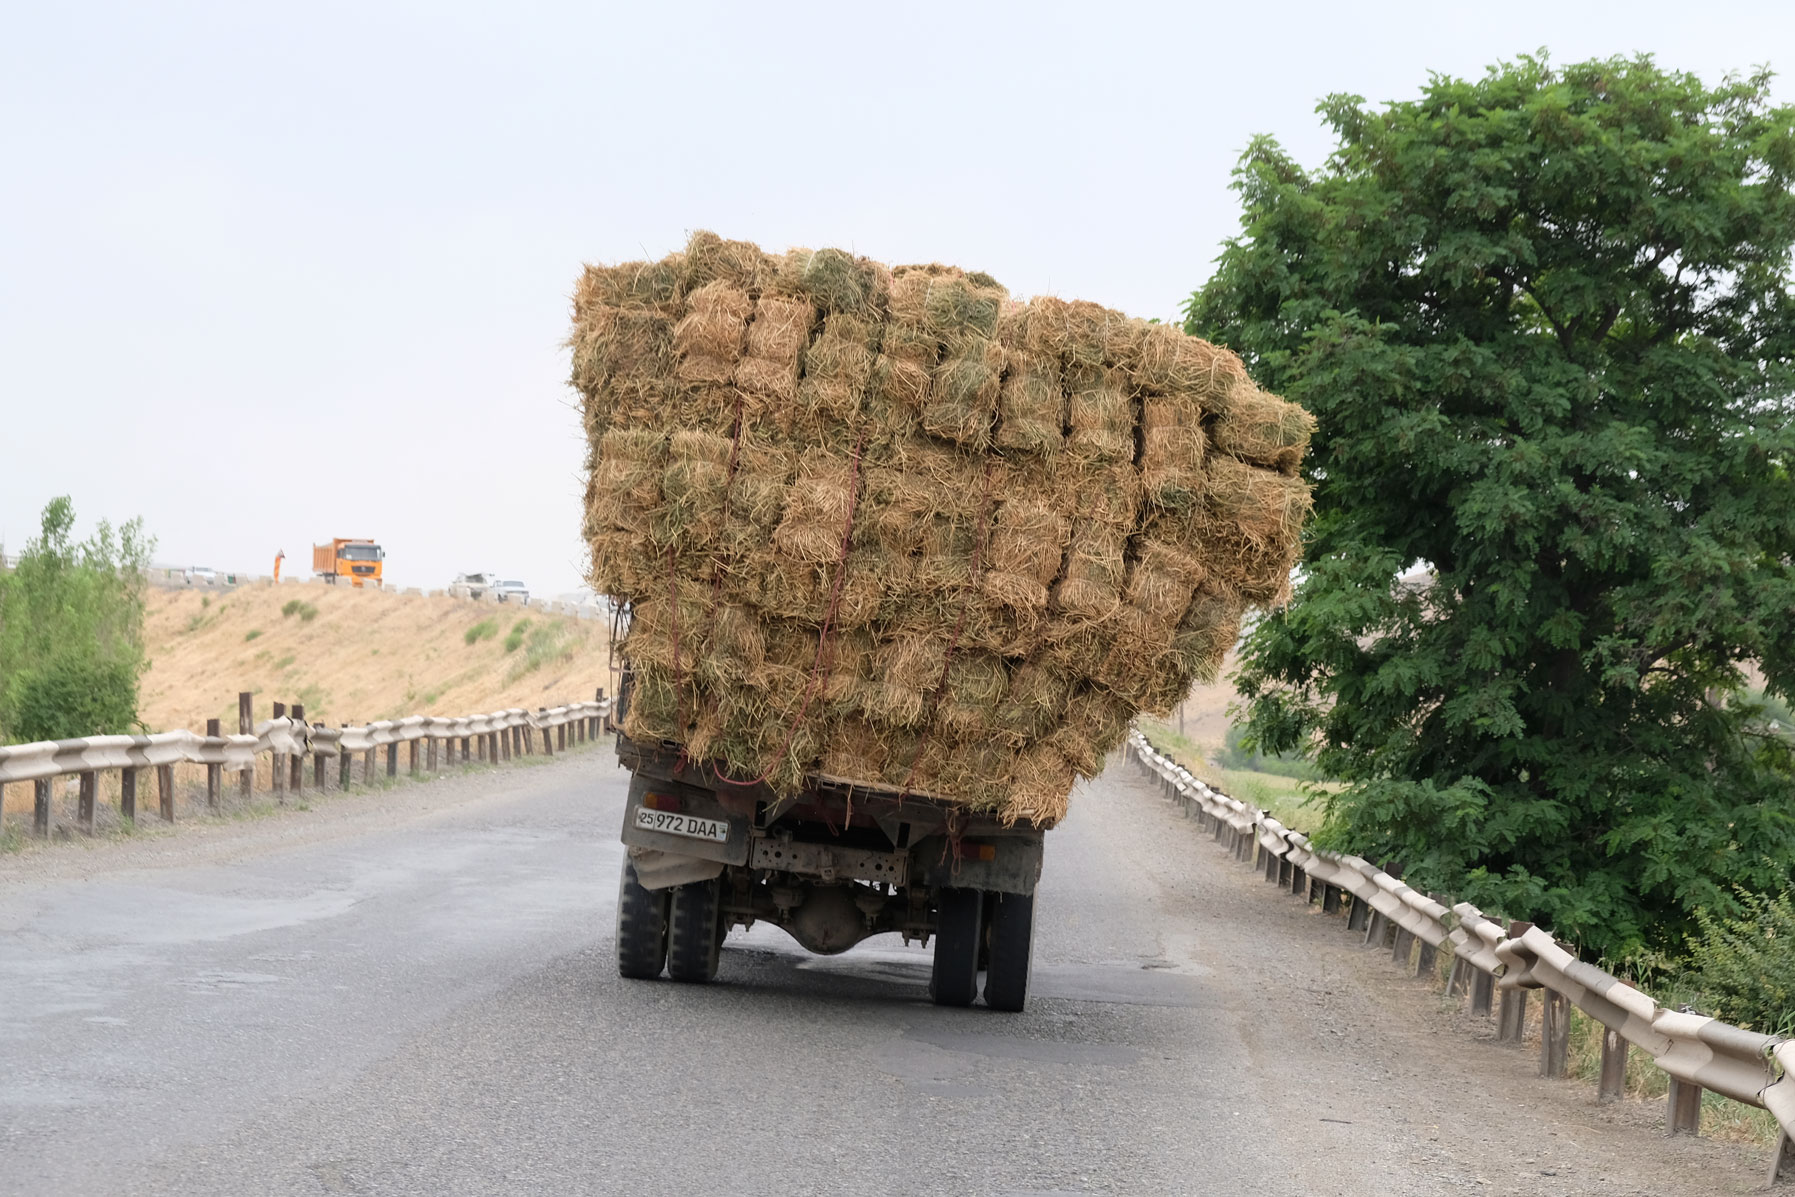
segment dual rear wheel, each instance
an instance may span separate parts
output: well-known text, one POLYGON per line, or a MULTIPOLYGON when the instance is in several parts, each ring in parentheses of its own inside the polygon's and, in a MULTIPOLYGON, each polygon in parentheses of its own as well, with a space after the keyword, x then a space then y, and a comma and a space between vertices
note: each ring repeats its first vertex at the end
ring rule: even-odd
POLYGON ((989 893, 973 889, 949 888, 941 891, 937 904, 937 927, 931 986, 932 999, 940 1006, 969 1006, 977 996, 980 965, 986 973, 985 1000, 990 1009, 1019 1013, 1026 1003, 1032 945, 1032 895, 989 893))
POLYGON ((685 885, 668 890, 649 890, 641 885, 632 863, 626 858, 622 869, 617 910, 617 942, 619 974, 628 979, 653 979, 664 970, 673 980, 703 984, 715 978, 719 962, 720 948, 726 929, 720 910, 720 887, 717 879, 685 885))

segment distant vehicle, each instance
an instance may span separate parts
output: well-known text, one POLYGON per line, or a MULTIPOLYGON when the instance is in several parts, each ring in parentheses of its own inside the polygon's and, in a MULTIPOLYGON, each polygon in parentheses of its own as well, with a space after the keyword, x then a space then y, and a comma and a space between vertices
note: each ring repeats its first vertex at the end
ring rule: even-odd
POLYGON ((370 585, 379 588, 382 584, 384 551, 380 545, 369 539, 336 538, 331 543, 314 546, 313 572, 330 584, 337 584, 345 578, 350 585, 359 588, 370 585))
POLYGON ((213 584, 217 578, 216 571, 210 567, 196 566, 189 566, 186 572, 188 580, 192 582, 202 582, 206 584, 213 584))
POLYGON ((513 580, 499 581, 495 587, 498 599, 502 602, 513 601, 526 606, 529 600, 529 594, 528 590, 521 581, 513 580))
POLYGON ((497 575, 489 572, 460 573, 447 589, 451 597, 478 599, 486 597, 489 591, 494 591, 500 584, 497 575))

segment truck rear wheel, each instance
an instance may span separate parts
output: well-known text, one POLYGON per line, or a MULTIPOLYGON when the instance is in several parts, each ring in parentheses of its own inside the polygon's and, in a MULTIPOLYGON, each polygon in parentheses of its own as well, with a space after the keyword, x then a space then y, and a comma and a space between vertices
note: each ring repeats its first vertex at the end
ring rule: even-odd
POLYGON ((991 1009, 1007 1012, 1021 1012, 1025 1005, 1030 974, 1033 896, 1009 893, 991 894, 988 937, 989 959, 985 990, 985 1001, 991 1009))
POLYGON ((974 889, 960 888, 944 888, 939 893, 937 904, 938 917, 930 993, 935 1004, 947 1006, 968 1006, 977 996, 978 967, 981 937, 982 892, 974 889))
POLYGON ((707 983, 714 978, 718 969, 721 939, 719 932, 721 922, 719 883, 716 879, 679 886, 672 891, 668 929, 667 972, 673 980, 692 983, 707 983))
POLYGON ((659 976, 667 956, 667 924, 668 896, 666 891, 649 891, 640 884, 632 863, 626 856, 621 872, 617 912, 617 945, 619 974, 628 979, 651 979, 659 976))

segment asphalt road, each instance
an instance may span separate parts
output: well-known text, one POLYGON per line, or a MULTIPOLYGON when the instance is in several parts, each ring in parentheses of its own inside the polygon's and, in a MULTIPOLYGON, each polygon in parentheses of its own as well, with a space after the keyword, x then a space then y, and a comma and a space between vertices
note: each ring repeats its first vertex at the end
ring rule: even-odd
POLYGON ((1531 1079, 1511 1055, 1427 1023, 1429 998, 1387 990, 1318 915, 1275 902, 1120 767, 1076 798, 1072 819, 1048 838, 1030 1009, 1019 1017, 927 1003, 928 954, 884 936, 831 960, 807 956, 775 929, 731 934, 716 985, 624 982, 615 975, 612 934, 624 777, 604 750, 542 766, 445 780, 210 834, 177 831, 149 846, 56 847, 0 878, 0 1192, 39 1194, 878 1194, 1717 1193, 1749 1164, 1721 1147, 1689 1145, 1690 1187, 1667 1172, 1680 1162, 1647 1127, 1602 1121, 1579 1096, 1531 1079))

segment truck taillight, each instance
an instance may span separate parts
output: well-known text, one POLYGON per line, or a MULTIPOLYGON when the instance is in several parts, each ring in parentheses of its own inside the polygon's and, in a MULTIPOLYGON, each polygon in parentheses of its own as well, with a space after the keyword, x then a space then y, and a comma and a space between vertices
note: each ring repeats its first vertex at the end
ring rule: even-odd
POLYGON ((683 803, 679 797, 672 794, 656 792, 648 792, 643 796, 642 805, 647 808, 665 812, 676 813, 682 811, 683 803))
POLYGON ((993 861, 997 853, 995 845, 983 843, 962 842, 962 855, 964 859, 983 861, 993 861))

